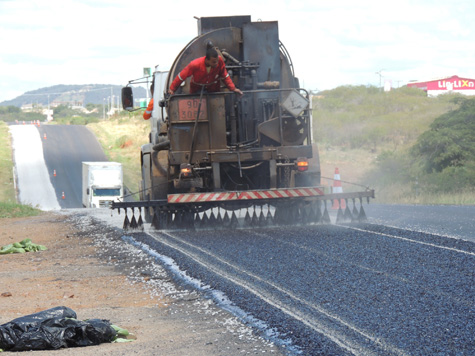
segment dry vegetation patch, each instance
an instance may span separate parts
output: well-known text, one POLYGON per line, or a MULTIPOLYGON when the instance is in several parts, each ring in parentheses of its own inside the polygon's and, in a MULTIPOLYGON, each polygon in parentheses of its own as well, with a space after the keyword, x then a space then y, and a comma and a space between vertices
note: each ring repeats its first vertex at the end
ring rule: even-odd
POLYGON ((138 192, 141 178, 140 153, 140 147, 144 144, 149 142, 150 122, 144 120, 140 114, 130 114, 127 116, 114 117, 95 123, 88 124, 87 127, 91 129, 98 139, 102 146, 106 155, 110 160, 122 163, 124 170, 124 182, 131 192, 138 192))
POLYGON ((6 201, 14 202, 16 201, 15 196, 14 184, 13 179, 13 168, 12 157, 11 140, 9 130, 7 125, 2 121, 0 121, 0 183, 2 186, 0 190, 0 202, 8 202, 6 201))

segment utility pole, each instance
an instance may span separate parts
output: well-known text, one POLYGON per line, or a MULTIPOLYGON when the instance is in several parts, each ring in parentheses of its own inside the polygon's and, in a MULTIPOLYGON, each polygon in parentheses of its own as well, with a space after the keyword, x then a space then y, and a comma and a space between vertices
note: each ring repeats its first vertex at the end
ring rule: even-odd
POLYGON ((382 71, 385 69, 382 69, 375 73, 375 74, 379 75, 380 80, 379 78, 380 83, 379 86, 380 90, 382 87, 382 71))

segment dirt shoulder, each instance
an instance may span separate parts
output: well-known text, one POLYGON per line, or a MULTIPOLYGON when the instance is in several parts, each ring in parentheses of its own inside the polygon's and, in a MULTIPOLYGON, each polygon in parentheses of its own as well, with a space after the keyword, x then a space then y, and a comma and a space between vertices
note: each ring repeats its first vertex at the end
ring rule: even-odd
MULTIPOLYGON (((276 346, 253 333, 252 329, 241 323, 238 319, 219 308, 210 300, 197 293, 178 286, 171 279, 168 273, 150 256, 122 241, 118 231, 99 224, 85 214, 44 213, 37 217, 8 219, 0 219, 0 246, 30 238, 34 243, 46 246, 49 250, 22 254, 0 255, 0 325, 15 318, 57 306, 67 306, 77 312, 78 319, 101 318, 127 329, 136 336, 136 340, 129 343, 102 344, 98 346, 57 350, 54 355, 160 355, 240 355, 270 353, 274 355, 283 355, 276 346)), ((51 355, 51 351, 35 351, 35 355, 51 355)))

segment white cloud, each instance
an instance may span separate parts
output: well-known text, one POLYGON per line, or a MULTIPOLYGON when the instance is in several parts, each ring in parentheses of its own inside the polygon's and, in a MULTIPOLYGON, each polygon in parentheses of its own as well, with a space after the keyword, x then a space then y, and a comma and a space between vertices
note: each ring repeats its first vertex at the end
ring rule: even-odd
POLYGON ((130 80, 141 76, 143 67, 153 67, 159 63, 161 69, 168 69, 177 54, 196 34, 196 21, 192 16, 251 15, 253 20, 278 20, 280 38, 291 55, 297 76, 308 89, 328 89, 341 85, 379 85, 379 76, 375 73, 383 68, 384 77, 403 84, 412 79, 423 79, 455 74, 474 78, 475 49, 473 43, 475 25, 471 19, 475 6, 471 0, 441 1, 397 1, 345 0, 333 2, 315 0, 293 1, 288 0, 240 1, 239 9, 214 2, 177 1, 167 4, 142 0, 47 0, 43 1, 23 0, 0 0, 0 101, 11 99, 26 91, 57 84, 125 84, 130 80))

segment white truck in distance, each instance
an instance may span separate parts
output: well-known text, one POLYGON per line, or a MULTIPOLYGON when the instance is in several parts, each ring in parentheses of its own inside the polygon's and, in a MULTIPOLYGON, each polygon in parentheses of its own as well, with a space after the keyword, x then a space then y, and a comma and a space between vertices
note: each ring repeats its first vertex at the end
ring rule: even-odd
POLYGON ((83 206, 87 208, 96 208, 109 207, 112 201, 120 201, 123 196, 123 173, 121 163, 113 162, 82 162, 82 196, 83 206))

